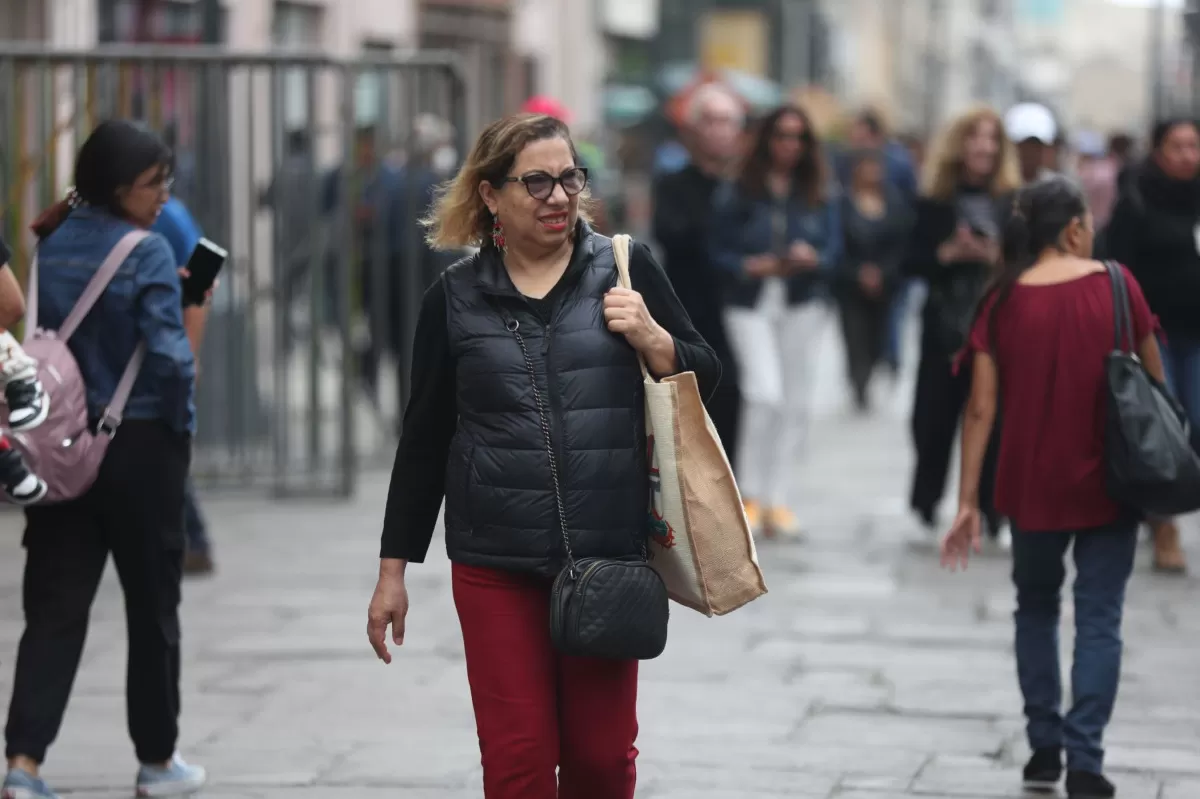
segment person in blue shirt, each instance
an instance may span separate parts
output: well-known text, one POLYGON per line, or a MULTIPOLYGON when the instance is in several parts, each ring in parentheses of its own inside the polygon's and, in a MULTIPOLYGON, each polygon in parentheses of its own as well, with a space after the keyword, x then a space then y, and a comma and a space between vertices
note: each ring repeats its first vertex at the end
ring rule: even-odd
MULTIPOLYGON (((175 260, 181 269, 185 267, 202 235, 201 229, 182 201, 172 195, 163 207, 151 230, 161 234, 169 244, 175 260)), ((186 488, 185 501, 185 531, 187 547, 183 570, 188 574, 208 574, 214 570, 211 544, 204 519, 199 510, 193 484, 189 478, 186 488)), ((189 306, 184 309, 184 323, 193 353, 198 355, 208 311, 207 306, 189 306)))

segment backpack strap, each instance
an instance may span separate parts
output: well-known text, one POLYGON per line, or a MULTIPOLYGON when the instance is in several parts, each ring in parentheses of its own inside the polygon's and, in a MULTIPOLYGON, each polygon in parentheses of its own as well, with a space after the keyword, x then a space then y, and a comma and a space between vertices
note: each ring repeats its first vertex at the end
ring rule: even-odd
MULTIPOLYGON (((146 230, 136 229, 125 234, 108 254, 89 282, 78 300, 58 330, 58 339, 66 343, 102 295, 122 265, 140 243, 151 234, 146 230)), ((129 398, 147 352, 146 341, 140 340, 119 381, 109 405, 102 414, 99 424, 99 431, 112 435, 121 421, 124 408, 129 398)), ((26 317, 26 339, 30 338, 37 327, 38 307, 38 259, 36 251, 30 269, 26 317)))
POLYGON ((135 229, 123 236, 109 253, 85 288, 79 299, 57 331, 59 340, 67 342, 102 295, 122 265, 142 241, 151 235, 147 230, 135 229))
POLYGON ((124 408, 131 394, 147 352, 147 346, 145 340, 141 340, 137 345, 120 379, 108 406, 103 411, 96 431, 113 435, 122 421, 124 408))

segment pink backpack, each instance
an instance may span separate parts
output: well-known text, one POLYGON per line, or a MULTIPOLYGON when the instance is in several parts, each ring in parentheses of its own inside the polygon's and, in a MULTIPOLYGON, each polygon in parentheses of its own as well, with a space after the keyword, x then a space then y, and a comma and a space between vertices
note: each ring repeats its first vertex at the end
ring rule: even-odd
POLYGON ((67 344, 70 338, 104 292, 121 266, 139 243, 150 235, 146 230, 134 230, 125 235, 107 256, 57 332, 38 329, 38 263, 36 254, 31 265, 27 300, 25 350, 38 364, 38 375, 49 403, 49 415, 39 427, 22 433, 8 433, 13 445, 25 457, 28 467, 47 484, 48 492, 37 504, 42 505, 74 499, 83 496, 95 482, 108 446, 122 420, 122 414, 146 354, 146 342, 139 342, 98 425, 94 429, 89 426, 86 387, 77 363, 67 344))

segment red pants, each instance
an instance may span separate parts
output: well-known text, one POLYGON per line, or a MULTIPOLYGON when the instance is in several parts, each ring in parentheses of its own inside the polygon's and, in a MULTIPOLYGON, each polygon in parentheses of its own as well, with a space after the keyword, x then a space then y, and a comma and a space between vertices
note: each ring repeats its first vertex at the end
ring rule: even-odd
POLYGON ((549 583, 535 577, 454 563, 452 567, 453 594, 463 633, 467 669, 481 749, 485 799, 633 799, 635 786, 637 662, 576 658, 559 655, 549 639, 549 583))

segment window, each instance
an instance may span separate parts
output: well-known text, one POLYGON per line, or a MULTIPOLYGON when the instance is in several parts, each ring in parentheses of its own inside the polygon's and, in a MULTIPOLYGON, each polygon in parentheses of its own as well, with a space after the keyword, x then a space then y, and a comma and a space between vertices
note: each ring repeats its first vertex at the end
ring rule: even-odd
MULTIPOLYGON (((273 44, 278 49, 291 52, 313 52, 319 49, 322 18, 320 8, 286 0, 276 0, 273 22, 273 44)), ((294 67, 285 71, 282 77, 282 107, 284 129, 291 130, 307 128, 310 122, 309 94, 310 70, 304 67, 294 67)))
MULTIPOLYGON (((98 7, 99 29, 99 42, 104 43, 144 41, 182 43, 197 43, 204 40, 204 17, 208 0, 100 0, 98 7)), ((225 37, 227 14, 224 8, 218 4, 218 38, 223 41, 225 37)))
POLYGON ((612 81, 623 83, 638 83, 650 80, 653 70, 652 42, 644 40, 612 37, 610 41, 610 77, 612 81))
MULTIPOLYGON (((386 121, 387 88, 388 82, 385 72, 381 70, 367 70, 357 76, 355 90, 355 112, 356 124, 361 127, 375 125, 386 121)), ((386 56, 393 52, 393 47, 390 43, 368 42, 363 45, 363 51, 367 56, 374 57, 386 56)))

